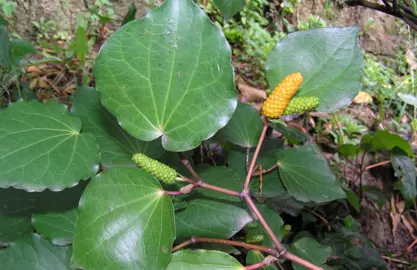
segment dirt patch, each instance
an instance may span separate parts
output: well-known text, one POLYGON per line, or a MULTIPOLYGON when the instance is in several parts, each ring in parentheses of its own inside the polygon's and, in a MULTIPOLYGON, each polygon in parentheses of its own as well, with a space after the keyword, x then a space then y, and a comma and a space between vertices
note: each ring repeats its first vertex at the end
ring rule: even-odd
MULTIPOLYGON (((31 22, 38 21, 43 17, 45 21, 52 20, 56 22, 59 31, 66 31, 69 33, 74 33, 76 25, 76 15, 81 12, 88 12, 85 8, 82 0, 73 1, 51 0, 34 0, 30 1, 24 0, 16 0, 17 5, 17 9, 10 23, 10 29, 14 31, 26 39, 34 39, 36 36, 36 31, 31 22)), ((118 20, 112 21, 111 23, 119 25, 123 17, 132 1, 130 0, 112 0, 114 10, 118 20)), ((142 17, 148 11, 147 2, 146 0, 135 0, 135 4, 138 10, 137 17, 142 17)), ((91 3, 94 1, 89 1, 87 2, 91 3)))
MULTIPOLYGON (((386 200, 380 208, 377 203, 365 195, 361 203, 361 209, 356 218, 361 223, 361 233, 367 237, 380 250, 381 254, 386 256, 397 255, 398 259, 409 260, 417 257, 417 253, 406 253, 405 250, 414 240, 404 223, 400 221, 395 231, 395 236, 393 230, 392 207, 390 201, 393 195, 392 184, 395 180, 391 165, 388 164, 382 167, 378 167, 374 169, 365 171, 362 175, 362 181, 363 185, 372 186, 377 188, 385 194, 386 200)), ((353 189, 359 194, 360 181, 359 170, 360 164, 356 165, 356 159, 352 159, 346 166, 345 171, 345 178, 353 189)), ((404 265, 389 261, 388 260, 387 269, 408 269, 404 265)), ((363 167, 370 165, 375 164, 374 158, 367 154, 364 160, 363 167)))
POLYGON ((300 4, 298 9, 294 16, 299 19, 303 20, 307 20, 310 15, 319 15, 324 18, 328 25, 340 27, 354 25, 358 25, 361 31, 360 40, 361 47, 367 52, 379 56, 393 56, 402 45, 406 44, 402 41, 407 41, 406 37, 401 34, 400 30, 405 24, 394 17, 377 11, 361 7, 351 7, 333 2, 333 6, 331 14, 326 14, 325 9, 326 0, 305 0, 300 4))

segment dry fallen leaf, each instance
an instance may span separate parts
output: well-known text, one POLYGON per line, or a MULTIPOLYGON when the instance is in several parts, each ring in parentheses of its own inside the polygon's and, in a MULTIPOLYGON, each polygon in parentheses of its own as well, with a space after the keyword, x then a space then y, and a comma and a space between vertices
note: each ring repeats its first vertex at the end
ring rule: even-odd
POLYGON ((415 56, 413 51, 409 49, 408 48, 405 57, 406 55, 406 61, 410 66, 412 70, 416 70, 417 66, 417 64, 415 56))
POLYGON ((401 215, 399 213, 395 213, 391 212, 390 214, 392 221, 392 231, 394 239, 396 237, 396 233, 401 220, 401 215))
POLYGON ((238 82, 238 88, 240 92, 245 99, 250 102, 255 101, 253 102, 258 102, 266 99, 267 97, 267 95, 265 91, 248 85, 241 82, 238 82))
POLYGON ((371 95, 369 93, 362 91, 360 91, 358 95, 354 98, 353 102, 357 104, 367 104, 372 103, 373 100, 371 95))

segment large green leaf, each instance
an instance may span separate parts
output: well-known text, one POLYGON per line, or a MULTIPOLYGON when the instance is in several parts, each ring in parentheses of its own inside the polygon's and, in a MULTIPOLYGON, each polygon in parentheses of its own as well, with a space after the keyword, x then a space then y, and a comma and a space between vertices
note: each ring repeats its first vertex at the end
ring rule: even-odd
MULTIPOLYGON (((312 238, 308 237, 303 237, 293 242, 289 249, 291 252, 300 257, 309 261, 310 262, 319 266, 323 265, 326 261, 328 257, 332 254, 332 249, 330 246, 326 246, 322 245, 312 238)), ((293 261, 292 265, 295 270, 307 270, 307 268, 301 266, 293 261)))
POLYGON ((159 7, 153 10, 140 20, 132 21, 121 28, 108 40, 101 50, 95 64, 96 86, 103 104, 118 119, 120 124, 127 132, 141 140, 150 141, 162 136, 162 144, 165 149, 172 151, 182 151, 191 149, 199 145, 201 141, 210 137, 227 124, 237 105, 237 92, 234 87, 230 48, 220 29, 216 27, 198 6, 191 0, 167 0, 159 7))
POLYGON ((336 179, 323 156, 315 151, 311 146, 307 145, 299 148, 289 148, 279 152, 277 156, 279 172, 283 182, 289 193, 298 200, 304 202, 312 201, 315 202, 325 202, 337 199, 344 198, 345 194, 342 189, 340 184, 336 179))
POLYGON ((32 222, 37 232, 47 239, 50 239, 53 244, 61 246, 64 246, 72 243, 73 236, 75 224, 78 214, 77 209, 73 209, 63 212, 53 212, 42 214, 34 214, 32 217, 32 222))
POLYGON ((70 265, 71 250, 70 247, 58 247, 53 245, 49 242, 38 235, 34 234, 21 239, 13 243, 11 243, 9 247, 0 251, 0 264, 2 269, 35 270, 66 270, 73 269, 70 265))
MULTIPOLYGON (((245 207, 244 203, 238 198, 225 194, 205 189, 198 189, 189 194, 185 199, 187 201, 187 205, 185 209, 176 212, 177 238, 183 239, 195 236, 199 236, 219 238, 230 238, 240 230, 248 223, 252 221, 252 217, 245 207)), ((242 189, 243 183, 236 173, 225 167, 211 167, 199 173, 199 176, 206 182, 210 184, 238 191, 242 189)))
POLYGON ((94 177, 83 194, 79 206, 79 216, 76 222, 73 245, 73 263, 78 267, 88 269, 164 269, 171 257, 171 249, 175 234, 174 212, 171 200, 163 191, 158 181, 146 172, 136 168, 119 166, 110 169, 94 177))
POLYGON ((33 232, 33 228, 30 219, 30 215, 0 215, 0 247, 5 245, 33 232))
POLYGON ((239 102, 237 108, 228 124, 218 133, 219 136, 224 138, 232 143, 246 148, 256 146, 258 142, 263 126, 262 120, 261 120, 259 112, 252 106, 248 104, 239 102))
MULTIPOLYGON (((31 217, 33 213, 36 216, 41 213, 54 212, 65 212, 76 207, 83 191, 86 185, 86 180, 74 187, 57 192, 53 192, 49 190, 46 190, 42 192, 27 192, 23 190, 19 190, 14 188, 0 189, 0 245, 6 245, 30 233, 35 229, 32 226, 31 217)), ((55 226, 52 222, 49 226, 55 226)))
POLYGON ((71 109, 71 113, 78 116, 81 120, 83 125, 83 131, 93 134, 98 142, 101 153, 100 162, 104 167, 109 167, 117 165, 135 165, 131 159, 133 154, 140 152, 157 159, 162 154, 163 149, 158 141, 148 142, 141 141, 131 136, 118 125, 116 119, 101 105, 98 92, 94 88, 84 87, 79 87, 76 91, 75 99, 71 109))
POLYGON ((167 270, 193 270, 197 269, 206 270, 240 270, 244 267, 233 257, 225 253, 219 251, 209 250, 181 250, 174 253, 171 260, 166 269, 167 270))
POLYGON ((333 112, 345 106, 349 105, 360 90, 363 71, 363 58, 358 43, 358 27, 345 27, 343 28, 323 28, 297 32, 290 34, 279 42, 269 54, 266 65, 268 81, 271 87, 275 87, 284 77, 291 73, 297 72, 301 72, 304 78, 303 83, 298 91, 297 95, 302 96, 318 96, 320 100, 320 104, 316 111, 333 112))
POLYGON ((36 199, 27 195, 30 195, 23 190, 19 190, 12 188, 7 189, 0 189, 0 245, 5 245, 10 242, 18 239, 34 231, 31 223, 31 215, 34 208, 36 199))
POLYGON ((53 102, 42 104, 35 100, 30 102, 20 102, 14 103, 7 109, 0 112, 0 187, 7 187, 12 186, 30 191, 40 191, 46 188, 56 191, 76 185, 80 179, 86 179, 96 174, 99 168, 98 161, 99 157, 97 143, 91 134, 80 133, 81 123, 77 117, 71 116, 64 105, 53 102))
POLYGON ((391 159, 394 170, 398 180, 395 184, 395 187, 400 190, 401 193, 408 205, 412 205, 415 200, 417 196, 417 188, 416 177, 417 177, 415 165, 409 156, 403 151, 395 146, 391 154, 391 159))
MULTIPOLYGON (((401 149, 406 152, 409 156, 414 158, 414 153, 412 148, 411 147, 409 142, 400 136, 396 134, 393 134, 387 131, 382 130, 378 130, 373 134, 373 138, 370 143, 370 147, 367 151, 384 150, 390 150, 394 148, 395 147, 397 147, 401 149)), ((369 146, 369 144, 368 139, 363 138, 361 144, 362 144, 366 145, 367 142, 369 146)))
POLYGON ((226 20, 230 18, 238 12, 242 10, 244 8, 245 4, 245 0, 213 0, 214 4, 219 8, 223 16, 226 20))

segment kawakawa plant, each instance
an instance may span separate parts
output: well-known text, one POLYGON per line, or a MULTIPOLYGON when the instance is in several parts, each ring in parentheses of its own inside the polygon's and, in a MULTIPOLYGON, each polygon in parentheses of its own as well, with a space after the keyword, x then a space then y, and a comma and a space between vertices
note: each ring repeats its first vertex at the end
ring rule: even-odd
MULTIPOLYGON (((1 201, 8 206, 1 209, 0 241, 6 248, 0 251, 0 261, 3 269, 73 269, 262 269, 290 261, 295 269, 323 269, 333 252, 331 247, 320 243, 311 235, 290 235, 290 227, 280 216, 287 209, 278 207, 277 200, 285 198, 298 205, 318 205, 345 198, 346 194, 315 144, 308 139, 295 144, 286 140, 270 138, 267 131, 278 126, 274 119, 286 114, 302 113, 312 109, 322 112, 333 112, 351 103, 361 87, 363 61, 358 42, 357 27, 326 28, 292 33, 280 41, 270 53, 266 65, 269 86, 278 88, 269 96, 260 113, 251 105, 238 102, 238 93, 234 86, 230 47, 223 34, 192 0, 167 0, 159 7, 154 9, 143 18, 127 23, 112 35, 102 47, 95 63, 96 88, 78 87, 70 112, 65 105, 52 102, 42 104, 35 100, 14 102, 0 113, 0 171, 1 201), (223 151, 225 162, 206 164, 199 163, 192 153, 200 153, 200 145, 214 145, 223 151), (225 245, 238 247, 241 255, 231 257, 225 245)), ((285 135, 285 124, 278 128, 285 135)))

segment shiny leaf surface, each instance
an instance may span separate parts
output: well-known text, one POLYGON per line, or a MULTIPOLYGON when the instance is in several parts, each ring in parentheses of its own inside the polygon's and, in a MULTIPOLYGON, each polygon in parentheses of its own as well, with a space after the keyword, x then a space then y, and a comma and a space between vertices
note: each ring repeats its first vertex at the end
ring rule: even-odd
POLYGON ((118 166, 105 171, 93 178, 83 194, 79 206, 79 216, 77 220, 74 234, 72 262, 79 268, 92 269, 144 269, 148 270, 163 269, 171 258, 171 249, 175 234, 174 212, 171 199, 163 193, 159 182, 148 173, 136 168, 118 166))
POLYGON ((254 107, 249 104, 243 103, 238 103, 236 110, 228 124, 217 134, 221 137, 231 142, 242 147, 252 147, 257 145, 263 126, 263 124, 258 111, 254 107))
POLYGON ((97 143, 91 134, 80 133, 81 123, 77 117, 71 116, 64 105, 53 102, 42 104, 35 100, 30 102, 17 102, 10 105, 7 109, 0 112, 0 187, 7 187, 11 186, 31 191, 41 191, 47 188, 56 191, 76 185, 80 179, 86 179, 94 175, 99 170, 98 161, 99 157, 97 143))
POLYGON ((362 80, 363 68, 363 57, 359 47, 358 36, 359 29, 356 27, 345 27, 343 28, 322 28, 291 33, 281 40, 269 54, 266 65, 268 82, 271 88, 276 86, 284 77, 291 73, 298 72, 302 73, 304 80, 296 95, 301 96, 319 96, 320 104, 316 111, 333 112, 351 103, 353 99, 359 92, 362 80))
POLYGON ((35 270, 39 269, 48 270, 64 270, 75 269, 70 266, 71 251, 70 247, 61 247, 55 246, 48 241, 42 238, 38 234, 34 234, 25 237, 15 242, 10 244, 7 248, 0 251, 0 264, 2 269, 35 270))
POLYGON ((235 258, 225 253, 219 251, 203 250, 197 250, 193 251, 189 250, 181 250, 173 254, 172 258, 166 270, 193 270, 197 269, 206 270, 241 270, 243 267, 235 258))
POLYGON ((118 120, 121 126, 130 134, 141 140, 150 141, 162 136, 162 144, 165 149, 172 151, 184 151, 196 147, 201 141, 211 137, 221 128, 227 124, 237 105, 237 92, 234 87, 233 70, 231 64, 231 50, 221 30, 214 25, 202 10, 191 0, 167 0, 160 6, 154 9, 142 19, 133 21, 120 28, 102 47, 95 66, 96 86, 103 104, 118 120))
POLYGON ((150 142, 141 141, 131 136, 118 125, 116 119, 101 105, 98 92, 94 88, 84 87, 79 87, 76 92, 75 100, 71 109, 71 113, 79 117, 82 123, 83 131, 91 133, 97 140, 101 152, 100 163, 105 167, 110 167, 118 165, 130 165, 135 166, 132 160, 133 153, 143 153, 157 159, 162 154, 163 150, 160 144, 157 140, 150 142))
POLYGON ((342 189, 340 184, 329 167, 326 160, 310 146, 308 145, 298 148, 289 148, 279 152, 277 156, 278 167, 281 178, 285 186, 290 194, 300 201, 305 202, 311 201, 316 202, 324 202, 342 198, 346 196, 342 189))
POLYGON ((72 242, 74 232, 75 222, 78 216, 77 209, 74 209, 63 212, 53 213, 55 212, 34 214, 32 217, 32 223, 38 233, 42 235, 45 238, 50 240, 54 245, 63 246, 73 243, 72 242))

